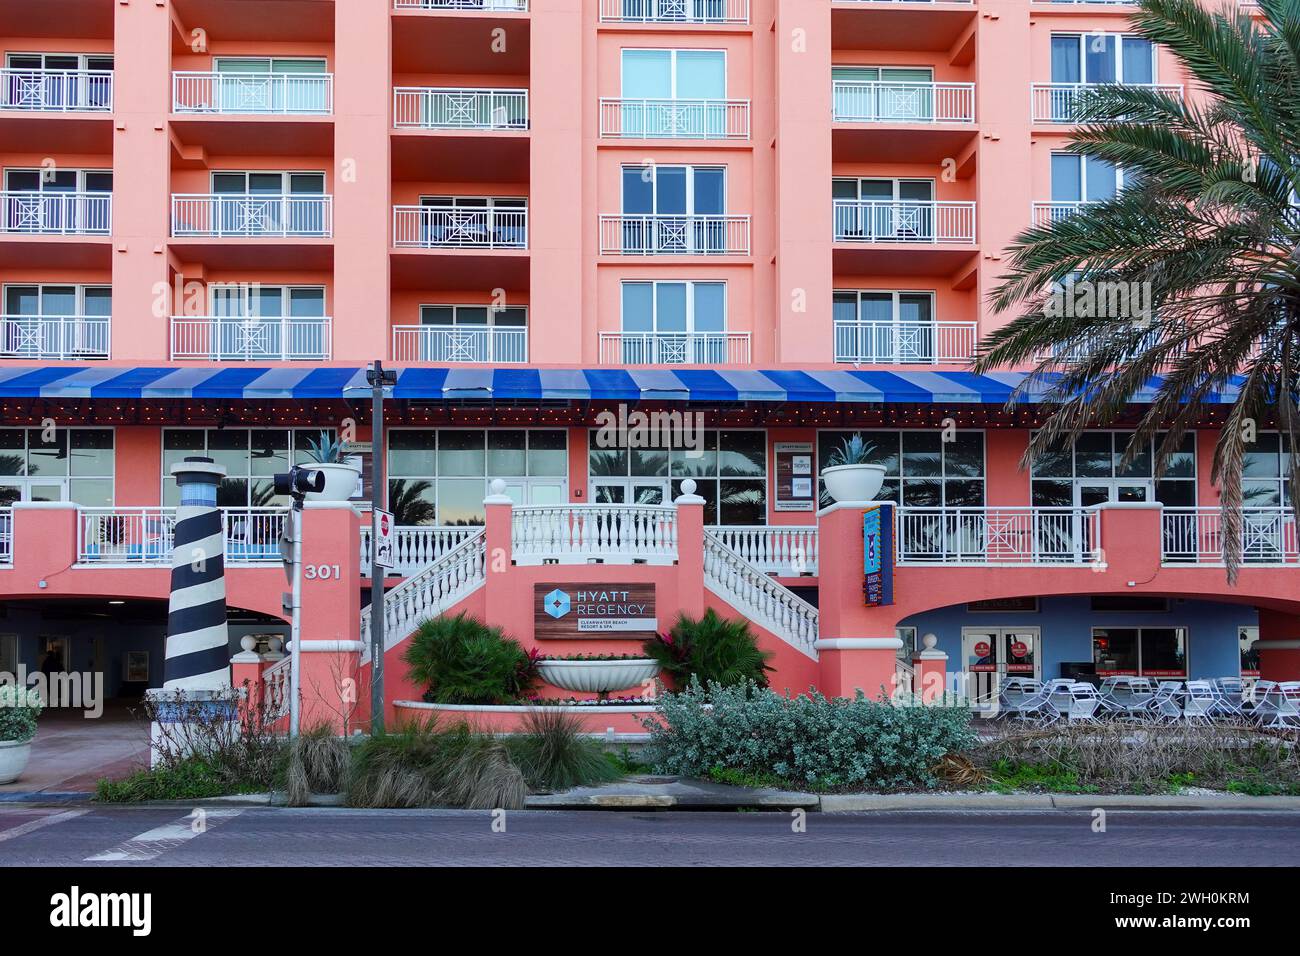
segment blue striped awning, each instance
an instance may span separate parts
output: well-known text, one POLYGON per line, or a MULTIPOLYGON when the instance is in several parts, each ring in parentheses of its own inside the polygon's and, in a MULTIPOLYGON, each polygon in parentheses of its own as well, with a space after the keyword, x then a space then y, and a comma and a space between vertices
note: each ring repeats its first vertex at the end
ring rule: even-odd
MULTIPOLYGON (((440 401, 687 401, 701 403, 769 402, 782 403, 1004 404, 1029 373, 1003 372, 980 375, 967 372, 855 370, 635 369, 598 368, 580 369, 467 367, 463 368, 410 368, 399 371, 393 398, 440 401)), ((156 399, 299 400, 364 399, 370 395, 363 367, 288 368, 191 368, 152 366, 128 368, 100 366, 0 367, 0 398, 93 399, 156 399)), ((1209 398, 1210 404, 1230 404, 1237 396, 1240 379, 1209 398)), ((1045 388, 1037 382, 1025 391, 1023 401, 1038 402, 1045 388)), ((1135 401, 1150 402, 1160 381, 1154 379, 1135 401)))

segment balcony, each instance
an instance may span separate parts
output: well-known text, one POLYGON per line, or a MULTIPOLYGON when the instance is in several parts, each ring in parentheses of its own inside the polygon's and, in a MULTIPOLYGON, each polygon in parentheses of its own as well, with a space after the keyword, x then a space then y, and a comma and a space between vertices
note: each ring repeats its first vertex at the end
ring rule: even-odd
MULTIPOLYGON (((1063 83, 1037 83, 1031 85, 1031 122, 1036 123, 1070 125, 1077 122, 1078 109, 1089 91, 1102 88, 1107 84, 1063 83)), ((1127 86, 1151 90, 1181 99, 1183 95, 1183 87, 1179 85, 1139 84, 1123 84, 1127 86)))
POLYGON ((0 315, 0 359, 15 359, 59 361, 72 360, 105 360, 109 358, 111 318, 104 316, 66 315, 56 316, 0 315))
POLYGON ((942 321, 836 320, 834 324, 835 362, 861 364, 966 364, 973 358, 978 335, 976 322, 942 321))
POLYGON ((751 361, 750 332, 600 332, 599 337, 599 360, 602 365, 697 365, 747 364, 751 361))
POLYGON ((113 112, 113 72, 94 70, 54 70, 2 68, 0 72, 0 110, 34 112, 113 112))
POLYGON ((332 234, 332 196, 328 195, 233 194, 172 194, 171 235, 176 238, 197 237, 224 238, 329 238, 332 234))
POLYGON ((527 205, 517 208, 475 208, 456 206, 394 206, 394 246, 400 248, 476 249, 481 250, 510 249, 518 250, 527 248, 527 205))
POLYGON ((904 201, 836 199, 833 204, 834 241, 849 243, 941 243, 973 246, 975 242, 975 202, 904 201))
POLYGON ((750 217, 721 215, 624 215, 600 215, 599 226, 601 254, 645 256, 664 255, 723 255, 746 256, 750 255, 750 217))
MULTIPOLYGON (((1164 508, 1162 514, 1162 564, 1222 565, 1223 532, 1221 510, 1216 508, 1164 508)), ((1300 565, 1300 540, 1293 510, 1284 507, 1248 508, 1242 510, 1242 563, 1248 565, 1300 565)))
POLYGON ((599 136, 603 138, 635 139, 748 140, 750 135, 749 100, 601 98, 599 105, 600 119, 599 136))
POLYGON ((528 12, 528 0, 395 0, 394 7, 399 10, 421 10, 487 12, 528 12))
POLYGON ((833 85, 833 121, 839 123, 875 123, 904 125, 923 124, 973 124, 975 105, 974 83, 909 82, 834 80, 833 85))
POLYGON ((393 327, 392 356, 394 361, 408 363, 522 363, 528 361, 527 327, 447 325, 404 325, 393 327))
POLYGON ((399 129, 462 130, 526 130, 528 126, 528 91, 523 89, 490 89, 398 87, 394 91, 394 126, 399 129))
POLYGON ((332 320, 328 317, 289 317, 173 316, 171 320, 170 355, 172 360, 237 361, 302 361, 331 359, 332 320))
POLYGON ((333 112, 333 74, 278 74, 201 72, 179 71, 173 73, 173 113, 180 114, 281 115, 291 114, 328 115, 333 112))
POLYGON ((677 23, 696 24, 743 24, 749 22, 749 0, 600 0, 600 18, 601 22, 673 24, 677 23))
POLYGON ((54 192, 0 191, 0 233, 44 235, 78 235, 107 236, 112 232, 112 194, 105 192, 54 192))
POLYGON ((1008 507, 974 508, 905 508, 898 508, 896 542, 899 565, 986 565, 1049 565, 1082 566, 1097 562, 1101 551, 1099 512, 1093 509, 1008 507))
POLYGON ((1073 215, 1085 207, 1096 202, 1088 200, 1073 200, 1069 201, 1034 202, 1031 209, 1031 218, 1033 226, 1044 227, 1073 215))
MULTIPOLYGON (((155 567, 171 567, 177 509, 169 507, 112 508, 79 508, 78 513, 76 552, 78 565, 155 567)), ((224 530, 224 560, 226 565, 280 565, 279 540, 286 509, 243 508, 239 509, 222 509, 224 530)))

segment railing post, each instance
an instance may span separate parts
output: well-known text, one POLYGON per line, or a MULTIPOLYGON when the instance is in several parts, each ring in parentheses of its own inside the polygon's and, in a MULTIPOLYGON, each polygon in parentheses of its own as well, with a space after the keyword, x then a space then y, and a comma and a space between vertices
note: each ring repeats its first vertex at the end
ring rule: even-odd
POLYGON ((488 621, 500 620, 504 616, 496 611, 518 602, 522 597, 511 592, 509 572, 513 561, 512 543, 513 531, 513 502, 505 492, 505 482, 498 478, 491 482, 489 495, 484 499, 485 513, 485 554, 484 558, 485 592, 485 616, 488 621))
POLYGON ((681 611, 694 618, 700 618, 705 611, 703 517, 704 498, 695 493, 697 485, 693 479, 685 479, 681 484, 682 493, 673 501, 676 508, 678 587, 678 604, 681 611))
POLYGON ((925 703, 933 703, 936 699, 942 700, 947 678, 947 654, 937 649, 937 636, 932 633, 927 633, 922 637, 923 649, 915 652, 912 660, 914 669, 915 679, 914 693, 925 703))

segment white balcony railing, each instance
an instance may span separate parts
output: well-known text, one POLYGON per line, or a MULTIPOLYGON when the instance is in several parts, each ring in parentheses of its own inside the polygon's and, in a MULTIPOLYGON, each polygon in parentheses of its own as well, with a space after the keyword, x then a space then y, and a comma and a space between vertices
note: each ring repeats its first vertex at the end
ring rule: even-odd
POLYGON ((1069 201, 1032 202, 1031 217, 1033 225, 1041 227, 1046 226, 1075 214, 1094 201, 1086 200, 1073 200, 1069 201))
MULTIPOLYGON (((482 531, 478 527, 400 526, 394 529, 393 540, 393 566, 389 572, 407 577, 435 562, 470 538, 482 531)), ((371 569, 372 528, 368 522, 363 522, 361 529, 360 547, 361 569, 362 576, 369 577, 371 569)))
POLYGON ((332 195, 240 194, 173 194, 172 199, 172 236, 177 237, 283 237, 326 238, 332 236, 332 195))
MULTIPOLYGON (((1078 108, 1088 91, 1102 88, 1107 84, 1063 83, 1037 83, 1031 85, 1031 121, 1038 123, 1051 123, 1070 124, 1076 122, 1078 108)), ((1141 84, 1123 84, 1148 89, 1180 98, 1183 96, 1183 87, 1179 85, 1141 84)))
MULTIPOLYGON (((77 561, 81 564, 160 566, 171 566, 176 512, 175 507, 115 507, 111 508, 80 508, 77 529, 77 561)), ((232 508, 223 510, 226 564, 280 564, 279 539, 286 510, 270 508, 232 508)))
MULTIPOLYGON (((1215 508, 1164 508, 1162 514, 1162 563, 1169 564, 1223 565, 1223 531, 1221 511, 1215 508)), ((1300 564, 1300 540, 1293 510, 1282 507, 1254 508, 1248 507, 1242 510, 1242 560, 1244 564, 1283 565, 1300 564)))
POLYGON ((601 98, 600 103, 600 137, 612 138, 655 139, 748 139, 750 135, 750 113, 749 100, 601 98))
POLYGON ((13 556, 13 515, 12 508, 0 508, 0 566, 8 566, 12 564, 13 556))
POLYGON ((835 199, 833 203, 834 242, 896 243, 944 243, 970 245, 975 244, 975 202, 958 202, 863 200, 835 199))
POLYGON ((173 113, 233 114, 286 114, 327 115, 333 113, 333 74, 233 73, 178 71, 173 73, 173 113))
POLYGON ((600 332, 599 337, 600 363, 619 365, 746 364, 750 362, 750 332, 600 332))
POLYGON ((528 0, 395 0, 395 9, 454 10, 492 12, 526 12, 528 8, 528 0))
POLYGON ((0 191, 0 233, 79 235, 110 235, 112 227, 112 194, 107 192, 70 192, 0 191))
POLYGON ((816 526, 769 525, 765 526, 720 526, 708 528, 709 533, 748 562, 766 573, 784 577, 794 577, 818 574, 818 530, 816 526))
POLYGON ((518 565, 563 564, 584 564, 594 561, 629 564, 638 561, 654 564, 671 564, 677 556, 677 508, 670 505, 570 505, 518 506, 512 511, 512 555, 518 565))
POLYGON ((448 325, 405 325, 393 327, 392 357, 394 361, 414 363, 521 363, 528 361, 527 327, 448 325))
POLYGON ((964 363, 973 359, 977 338, 977 322, 931 321, 835 320, 834 325, 835 347, 835 361, 870 364, 919 364, 964 363))
POLYGON ((394 211, 394 245, 398 247, 504 249, 523 249, 527 247, 527 207, 491 208, 474 208, 459 206, 395 206, 394 211))
POLYGON ((111 318, 104 316, 69 315, 50 316, 0 315, 0 358, 11 359, 75 360, 108 359, 110 352, 111 318))
POLYGON ((331 357, 331 333, 332 321, 329 317, 201 316, 172 316, 170 343, 172 360, 247 361, 282 361, 327 360, 331 357))
POLYGON ((68 112, 111 112, 113 108, 113 72, 93 70, 55 70, 8 68, 0 68, 0 110, 68 112))
POLYGON ((524 130, 528 128, 528 92, 524 89, 488 89, 398 87, 394 91, 394 125, 399 128, 507 130, 524 130))
POLYGON ((973 123, 975 118, 975 98, 974 83, 915 82, 833 80, 833 118, 835 122, 918 124, 944 123, 965 124, 973 123))
POLYGON ((624 214, 599 216, 600 254, 644 255, 748 255, 750 251, 750 217, 725 215, 653 215, 624 214))
POLYGON ((749 0, 600 0, 600 20, 607 22, 662 23, 749 23, 749 0))
POLYGON ((1087 565, 1097 560, 1101 548, 1099 514, 1096 510, 1077 508, 904 508, 897 509, 896 545, 900 564, 919 565, 1087 565))

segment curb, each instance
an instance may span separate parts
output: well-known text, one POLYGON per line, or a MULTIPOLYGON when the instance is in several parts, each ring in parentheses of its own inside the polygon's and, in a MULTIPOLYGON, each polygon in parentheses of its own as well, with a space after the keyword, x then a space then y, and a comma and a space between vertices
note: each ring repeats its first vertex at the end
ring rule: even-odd
POLYGON ((666 809, 731 811, 743 809, 782 810, 804 809, 817 812, 824 798, 814 794, 780 791, 763 791, 759 790, 730 795, 696 794, 683 795, 667 794, 638 794, 632 793, 610 794, 595 793, 581 794, 566 793, 528 796, 525 803, 525 809, 568 810, 661 810, 666 809))

